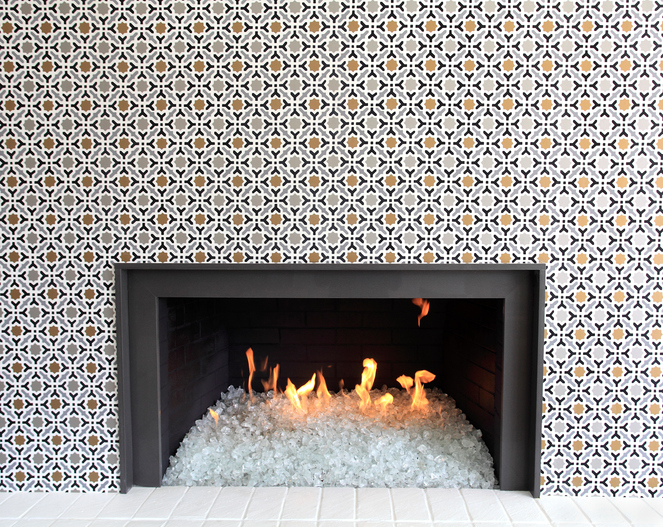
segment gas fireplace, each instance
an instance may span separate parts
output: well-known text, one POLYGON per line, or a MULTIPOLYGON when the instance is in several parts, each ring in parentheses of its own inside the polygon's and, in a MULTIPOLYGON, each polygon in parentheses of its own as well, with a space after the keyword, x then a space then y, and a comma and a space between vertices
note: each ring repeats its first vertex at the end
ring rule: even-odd
POLYGON ((118 319, 121 482, 123 492, 133 485, 160 486, 170 459, 185 435, 230 386, 249 387, 260 390, 274 388, 274 366, 281 372, 276 388, 320 387, 322 378, 332 392, 343 386, 361 396, 368 357, 378 366, 369 383, 378 388, 384 386, 382 399, 367 400, 374 413, 387 412, 388 387, 402 405, 395 387, 403 385, 414 400, 414 379, 449 395, 481 434, 493 458, 499 486, 505 490, 529 490, 537 497, 539 490, 544 265, 433 265, 429 266, 267 265, 158 265, 121 264, 116 267, 118 319), (255 360, 257 372, 248 366, 255 360), (419 372, 434 372, 432 378, 419 372))

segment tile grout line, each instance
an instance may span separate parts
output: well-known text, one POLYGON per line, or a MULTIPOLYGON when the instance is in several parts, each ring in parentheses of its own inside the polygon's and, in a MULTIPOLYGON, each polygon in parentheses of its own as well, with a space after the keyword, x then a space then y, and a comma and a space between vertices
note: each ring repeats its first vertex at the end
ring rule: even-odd
POLYGON ((353 488, 353 498, 354 502, 353 511, 353 521, 355 525, 358 519, 358 490, 355 488, 353 488))
POLYGON ((175 512, 180 503, 183 501, 184 497, 188 494, 189 490, 192 487, 185 487, 185 491, 175 505, 171 511, 168 517, 167 519, 166 517, 166 522, 171 519, 171 518, 175 512))
POLYGON ((320 522, 321 504, 322 504, 323 494, 323 489, 321 486, 319 489, 319 497, 318 499, 315 517, 316 526, 320 522))
POLYGON ((432 506, 429 500, 429 496, 427 492, 425 491, 428 489, 421 489, 423 493, 424 497, 425 504, 427 511, 429 519, 429 522, 432 524, 434 520, 432 510, 432 506))
POLYGON ((391 488, 387 488, 390 503, 391 515, 391 520, 394 524, 395 526, 396 519, 395 510, 395 506, 393 497, 392 490, 391 488))
POLYGON ((292 487, 286 487, 286 491, 282 499, 281 507, 280 508, 277 519, 277 527, 281 527, 282 518, 285 506, 286 501, 291 488, 292 487))
POLYGON ((466 501, 465 497, 459 489, 456 489, 456 492, 460 495, 466 514, 470 521, 473 526, 474 524, 472 517, 472 516, 469 511, 469 508, 466 501))
POLYGON ((252 487, 250 495, 248 499, 241 517, 240 522, 243 526, 244 521, 247 519, 246 516, 248 512, 248 509, 253 498, 255 493, 256 487, 252 487))
POLYGON ((537 499, 533 498, 535 505, 540 511, 546 519, 549 525, 553 526, 553 522, 552 520, 545 510, 540 504, 539 502, 540 498, 537 499))
MULTIPOLYGON (((594 527, 595 523, 589 517, 585 512, 581 506, 575 502, 575 499, 582 496, 570 496, 566 498, 572 503, 579 509, 581 514, 586 518, 586 522, 594 527)), ((629 522, 627 523, 632 524, 628 518, 624 518, 629 522)), ((621 514, 621 510, 620 512, 617 508, 619 514, 621 514)))
MULTIPOLYGON (((14 519, 18 522, 21 519, 31 510, 35 507, 46 497, 47 493, 46 492, 42 492, 39 494, 42 494, 40 498, 23 512, 21 515, 14 519)), ((17 525, 16 522, 15 524, 11 524, 13 525, 17 525)))
MULTIPOLYGON (((127 519, 127 522, 133 520, 138 511, 153 494, 154 493, 156 488, 152 488, 150 492, 136 509, 129 519, 127 519)), ((121 494, 118 495, 121 496, 121 494)))
POLYGON ((491 488, 491 491, 505 514, 509 522, 513 527, 514 524, 514 520, 510 515, 506 509, 506 508, 502 502, 499 495, 496 493, 499 492, 491 488))

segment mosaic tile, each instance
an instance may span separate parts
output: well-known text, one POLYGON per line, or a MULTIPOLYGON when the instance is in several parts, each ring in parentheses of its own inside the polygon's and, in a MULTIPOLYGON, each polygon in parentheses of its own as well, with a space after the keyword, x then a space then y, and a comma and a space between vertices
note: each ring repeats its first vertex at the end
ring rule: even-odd
POLYGON ((0 304, 3 313, 0 337, 0 490, 115 490, 119 487, 113 284, 112 264, 119 262, 547 263, 542 493, 661 496, 661 343, 663 192, 663 8, 653 1, 396 1, 98 2, 11 1, 0 6, 0 201, 2 213, 0 304))

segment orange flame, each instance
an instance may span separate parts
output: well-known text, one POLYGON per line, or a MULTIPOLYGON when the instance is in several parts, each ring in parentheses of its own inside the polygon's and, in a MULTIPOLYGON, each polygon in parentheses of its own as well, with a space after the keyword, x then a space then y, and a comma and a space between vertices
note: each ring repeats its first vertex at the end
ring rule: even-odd
POLYGON ((210 414, 214 419, 216 424, 218 424, 219 416, 214 410, 210 409, 209 410, 210 414))
POLYGON ((426 370, 420 370, 415 373, 415 384, 414 393, 412 396, 412 408, 423 409, 428 403, 423 386, 423 383, 428 383, 435 379, 436 376, 426 370))
POLYGON ((383 413, 386 409, 387 405, 392 404, 393 402, 393 397, 391 394, 387 393, 381 397, 377 400, 375 404, 381 406, 381 409, 383 413))
POLYGON ((269 390, 273 390, 275 396, 278 392, 277 381, 278 379, 280 367, 278 363, 274 368, 270 368, 270 373, 269 380, 265 381, 264 379, 261 381, 263 385, 265 392, 268 392, 269 390))
POLYGON ((302 408, 301 402, 296 389, 292 382, 288 378, 286 388, 284 392, 294 408, 298 411, 303 413, 304 411, 303 406, 302 408))
POLYGON ((255 368, 252 348, 247 348, 246 354, 248 362, 249 369, 248 390, 250 395, 250 399, 253 403, 253 393, 251 383, 252 385, 252 378, 255 371, 255 368))
POLYGON ((306 396, 314 390, 316 376, 315 372, 310 380, 298 389, 296 389, 294 385, 288 378, 285 394, 293 406, 296 410, 303 413, 305 412, 306 396))
POLYGON ((315 384, 316 374, 314 373, 311 379, 306 383, 296 390, 297 394, 298 395, 302 397, 306 396, 313 391, 315 384))
POLYGON ((266 356, 264 360, 264 361, 261 362, 261 366, 259 371, 263 372, 266 371, 268 363, 268 356, 266 356))
POLYGON ((421 308, 420 314, 418 316, 418 326, 420 326, 421 319, 427 315, 429 311, 430 303, 429 301, 421 298, 412 298, 412 303, 421 308))
POLYGON ((331 396, 327 388, 326 382, 323 375, 322 370, 319 370, 318 373, 319 384, 317 389, 316 394, 318 398, 324 398, 326 400, 330 398, 331 396))
POLYGON ((360 406, 361 409, 365 408, 371 404, 370 391, 374 382, 376 374, 377 364, 375 360, 366 357, 363 362, 364 369, 361 378, 361 384, 355 386, 355 390, 361 399, 360 406))
POLYGON ((412 378, 408 376, 402 375, 401 376, 397 378, 397 381, 407 392, 409 395, 411 392, 411 387, 413 386, 414 382, 412 378))

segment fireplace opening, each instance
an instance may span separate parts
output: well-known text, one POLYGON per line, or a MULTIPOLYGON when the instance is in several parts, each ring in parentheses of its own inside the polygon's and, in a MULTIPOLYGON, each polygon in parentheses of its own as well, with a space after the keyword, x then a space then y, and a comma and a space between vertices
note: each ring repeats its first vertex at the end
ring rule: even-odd
POLYGON ((290 378, 297 384, 307 380, 316 368, 322 368, 332 391, 342 378, 351 390, 361 373, 361 361, 369 356, 379 362, 375 388, 394 385, 396 375, 412 375, 421 368, 436 374, 435 384, 451 396, 473 424, 480 429, 494 459, 500 487, 505 490, 528 490, 535 496, 539 495, 542 380, 544 265, 360 265, 191 265, 119 264, 115 267, 118 343, 118 396, 120 420, 120 483, 124 493, 133 485, 160 486, 171 455, 190 427, 229 385, 240 385, 246 381, 244 353, 249 346, 255 350, 257 362, 269 355, 270 365, 280 364, 283 380, 290 378), (430 299, 431 310, 417 327, 418 307, 412 304, 413 297, 430 299))
POLYGON ((172 456, 191 427, 229 386, 248 388, 247 348, 252 348, 257 370, 250 387, 260 393, 272 367, 278 364, 280 373, 278 388, 283 391, 289 378, 296 387, 305 384, 314 372, 321 372, 330 390, 335 392, 343 385, 350 390, 360 382, 363 360, 370 357, 378 363, 374 387, 400 388, 397 378, 402 375, 413 376, 417 370, 428 370, 436 377, 425 385, 427 389, 437 388, 451 396, 473 426, 481 431, 483 440, 494 460, 495 471, 499 481, 499 458, 495 456, 495 441, 499 438, 501 398, 504 315, 504 299, 429 299, 429 312, 419 320, 421 310, 411 299, 249 298, 166 298, 160 300, 160 347, 166 351, 168 374, 161 387, 164 404, 162 414, 167 421, 168 438, 164 456, 172 456))

